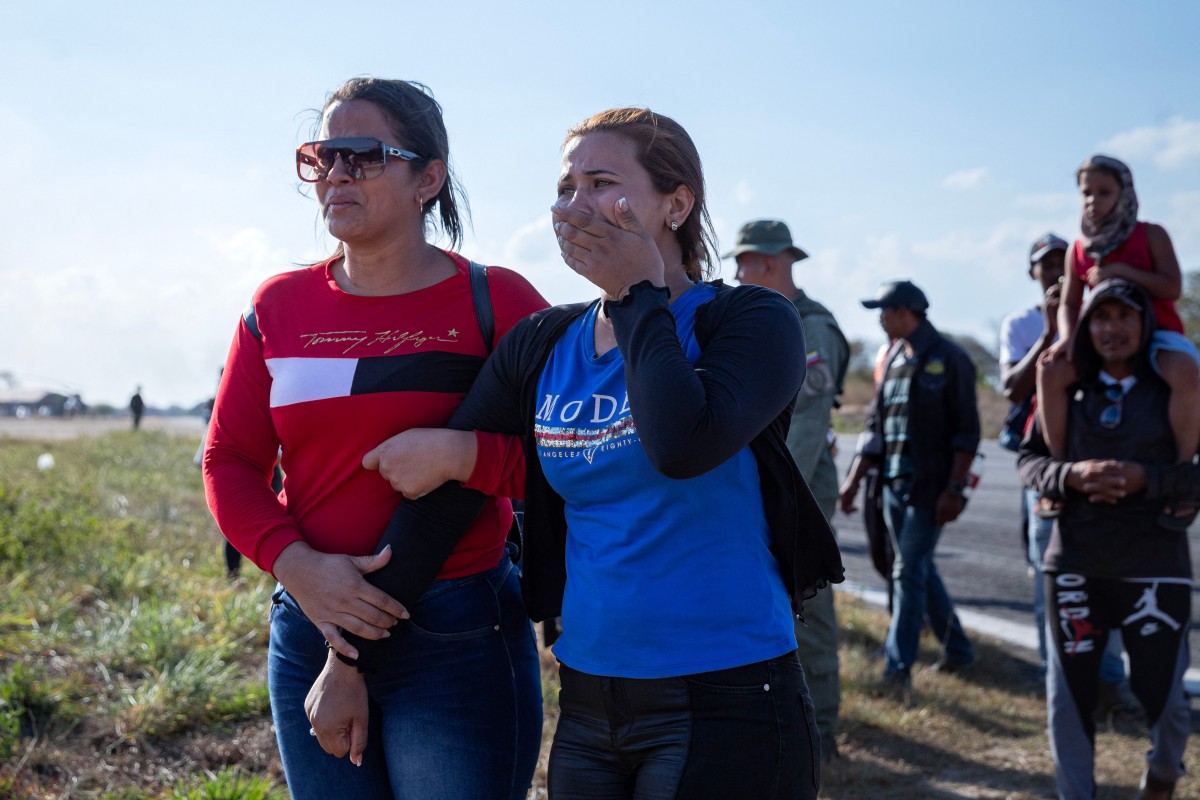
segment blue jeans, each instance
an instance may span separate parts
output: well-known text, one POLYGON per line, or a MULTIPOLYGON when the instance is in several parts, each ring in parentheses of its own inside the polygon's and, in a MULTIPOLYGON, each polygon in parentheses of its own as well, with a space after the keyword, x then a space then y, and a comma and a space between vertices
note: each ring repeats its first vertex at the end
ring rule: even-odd
POLYGON ((1036 512, 1040 494, 1033 489, 1025 488, 1025 508, 1027 517, 1028 533, 1028 560, 1034 571, 1034 596, 1033 603, 1038 636, 1038 648, 1042 669, 1045 670, 1047 654, 1046 644, 1044 579, 1042 573, 1044 554, 1049 543, 1053 528, 1053 520, 1040 517, 1036 512))
POLYGON ((884 485, 884 515, 894 543, 895 559, 893 570, 894 596, 893 612, 886 643, 886 675, 891 676, 907 676, 916 660, 921 630, 926 620, 938 640, 944 646, 946 658, 952 662, 969 663, 974 659, 972 646, 965 634, 934 562, 934 552, 942 527, 934 524, 934 509, 909 505, 908 481, 892 480, 884 485))
MULTIPOLYGON (((1044 555, 1053 531, 1054 520, 1040 517, 1035 512, 1040 495, 1034 489, 1025 488, 1025 506, 1028 517, 1029 541, 1028 559, 1034 570, 1034 611, 1037 628, 1039 653, 1043 674, 1047 663, 1047 632, 1045 614, 1045 591, 1042 570, 1044 555)), ((1123 644, 1120 631, 1115 629, 1109 636, 1105 651, 1100 663, 1100 680, 1105 683, 1116 684, 1123 682, 1126 676, 1125 664, 1122 658, 1123 644)))
POLYGON ((534 635, 521 599, 516 570, 507 552, 495 569, 469 577, 436 581, 410 609, 411 619, 395 627, 385 643, 387 668, 366 678, 370 701, 369 741, 361 769, 323 752, 310 731, 302 703, 328 657, 322 636, 282 587, 273 596, 268 672, 271 707, 286 778, 293 798, 353 797, 394 799, 524 798, 530 785, 540 745, 542 718, 540 671, 534 635))
POLYGON ((550 797, 561 800, 815 800, 819 786, 820 746, 802 670, 795 651, 780 657, 739 667, 671 678, 639 679, 594 676, 561 665, 560 717, 550 757, 548 780, 550 797))

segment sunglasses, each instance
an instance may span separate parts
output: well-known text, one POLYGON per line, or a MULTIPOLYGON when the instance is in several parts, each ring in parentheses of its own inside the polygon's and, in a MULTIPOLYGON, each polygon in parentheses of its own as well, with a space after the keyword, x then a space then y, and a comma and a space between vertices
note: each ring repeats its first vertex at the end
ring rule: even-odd
POLYGON ((1120 386, 1109 386, 1105 391, 1105 398, 1111 403, 1100 412, 1099 421, 1102 426, 1108 429, 1114 429, 1121 424, 1124 392, 1120 386))
POLYGON ((297 174, 302 181, 313 183, 325 180, 339 157, 348 175, 355 180, 367 180, 378 176, 383 173, 389 156, 406 161, 422 160, 422 157, 412 152, 388 145, 374 137, 349 137, 304 143, 297 149, 296 154, 297 174))

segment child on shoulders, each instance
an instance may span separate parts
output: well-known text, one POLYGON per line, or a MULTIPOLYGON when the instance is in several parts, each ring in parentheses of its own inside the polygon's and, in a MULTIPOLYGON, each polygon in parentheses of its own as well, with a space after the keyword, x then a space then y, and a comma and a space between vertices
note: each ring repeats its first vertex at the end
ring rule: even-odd
MULTIPOLYGON (((1082 198, 1081 236, 1068 252, 1059 318, 1059 341, 1039 358, 1037 385, 1039 419, 1053 457, 1064 459, 1069 398, 1067 390, 1077 377, 1069 356, 1071 341, 1076 332, 1085 286, 1090 288, 1109 278, 1122 278, 1140 285, 1151 297, 1157 327, 1150 348, 1151 365, 1170 387, 1169 420, 1175 437, 1178 462, 1191 462, 1200 446, 1200 353, 1184 335, 1184 326, 1175 306, 1182 284, 1181 271, 1168 233, 1161 225, 1137 220, 1138 202, 1129 167, 1117 158, 1096 154, 1084 161, 1077 171, 1077 182, 1082 198)), ((1197 514, 1197 507, 1191 503, 1168 501, 1158 524, 1173 530, 1186 530, 1197 514)), ((1038 512, 1052 517, 1057 509, 1050 507, 1038 512)))

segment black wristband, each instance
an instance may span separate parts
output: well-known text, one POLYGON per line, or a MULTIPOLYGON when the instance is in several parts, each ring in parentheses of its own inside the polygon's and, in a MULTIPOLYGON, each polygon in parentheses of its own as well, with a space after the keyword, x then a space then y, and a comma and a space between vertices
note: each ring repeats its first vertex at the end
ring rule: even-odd
POLYGON ((950 482, 947 488, 950 492, 961 496, 965 496, 966 484, 960 481, 950 482))
POLYGON ((358 659, 349 657, 334 649, 330 643, 326 639, 325 644, 327 648, 333 651, 336 658, 343 663, 358 670, 361 674, 363 670, 359 663, 358 659))

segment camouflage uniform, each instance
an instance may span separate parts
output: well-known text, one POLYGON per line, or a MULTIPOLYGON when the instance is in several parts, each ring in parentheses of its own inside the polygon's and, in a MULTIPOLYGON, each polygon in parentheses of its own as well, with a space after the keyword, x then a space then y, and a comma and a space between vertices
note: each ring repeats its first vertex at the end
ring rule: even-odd
MULTIPOLYGON (((808 363, 807 376, 798 396, 787 441, 791 453, 825 517, 832 521, 839 493, 837 470, 828 438, 831 411, 842 388, 849 357, 849 346, 831 313, 800 290, 793 301, 803 321, 808 363)), ((805 623, 796 622, 795 630, 800 659, 804 668, 816 714, 816 723, 823 742, 823 754, 831 755, 836 734, 840 700, 838 640, 832 587, 827 587, 805 603, 805 623)))

